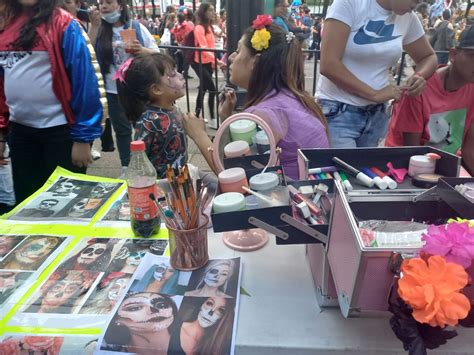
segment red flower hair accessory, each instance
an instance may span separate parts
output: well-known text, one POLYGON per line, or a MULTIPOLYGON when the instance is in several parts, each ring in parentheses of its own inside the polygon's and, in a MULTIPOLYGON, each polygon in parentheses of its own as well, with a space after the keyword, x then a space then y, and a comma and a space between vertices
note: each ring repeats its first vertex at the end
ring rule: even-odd
POLYGON ((273 20, 271 15, 258 15, 256 19, 252 21, 252 28, 255 30, 260 30, 273 23, 273 20))

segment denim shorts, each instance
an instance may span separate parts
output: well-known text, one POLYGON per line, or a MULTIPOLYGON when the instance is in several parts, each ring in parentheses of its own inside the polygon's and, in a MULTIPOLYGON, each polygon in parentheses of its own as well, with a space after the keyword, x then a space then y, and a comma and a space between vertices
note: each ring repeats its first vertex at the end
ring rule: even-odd
POLYGON ((377 147, 385 137, 388 128, 389 120, 389 116, 386 111, 386 104, 378 104, 360 107, 346 104, 336 101, 321 99, 318 102, 327 119, 332 149, 333 148, 377 147))

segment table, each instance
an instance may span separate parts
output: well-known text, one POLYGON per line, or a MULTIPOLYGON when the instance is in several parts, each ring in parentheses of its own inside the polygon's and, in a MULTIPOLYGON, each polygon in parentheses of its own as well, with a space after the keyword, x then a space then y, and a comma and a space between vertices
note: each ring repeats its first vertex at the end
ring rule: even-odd
MULTIPOLYGON (((280 355, 323 354, 406 354, 403 350, 402 344, 395 336, 390 328, 388 312, 378 316, 344 319, 338 308, 328 308, 322 309, 318 306, 310 270, 306 258, 304 245, 295 245, 277 246, 273 235, 265 247, 257 251, 245 253, 232 250, 223 244, 221 233, 212 233, 210 228, 209 237, 209 255, 211 259, 241 256, 242 260, 242 272, 241 285, 252 297, 241 295, 236 343, 236 354, 280 355)), ((429 354, 474 354, 474 330, 467 328, 457 327, 458 336, 429 354)))

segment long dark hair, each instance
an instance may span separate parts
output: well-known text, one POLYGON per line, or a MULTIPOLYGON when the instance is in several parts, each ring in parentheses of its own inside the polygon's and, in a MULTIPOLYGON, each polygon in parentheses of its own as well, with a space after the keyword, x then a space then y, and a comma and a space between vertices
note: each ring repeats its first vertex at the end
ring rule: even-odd
POLYGON ((174 61, 170 56, 160 53, 154 53, 136 56, 126 72, 124 83, 117 79, 117 88, 120 102, 128 119, 135 123, 145 110, 145 106, 149 101, 149 89, 154 84, 158 84, 161 78, 165 75, 166 71, 177 67, 174 61))
POLYGON ((304 57, 298 40, 294 37, 288 44, 287 35, 283 29, 275 24, 265 26, 271 35, 270 43, 268 48, 258 52, 252 47, 251 40, 255 30, 250 26, 244 33, 244 44, 250 52, 253 57, 257 55, 248 88, 246 107, 254 106, 262 101, 273 91, 275 91, 274 96, 284 89, 289 90, 302 104, 306 108, 314 114, 321 122, 327 130, 327 122, 321 109, 313 97, 305 91, 304 70, 304 57))
MULTIPOLYGON (((28 51, 32 49, 38 39, 37 34, 37 28, 41 25, 49 22, 57 5, 57 0, 38 0, 37 4, 31 7, 31 11, 29 13, 29 19, 21 29, 17 40, 12 45, 13 49, 18 50, 28 51)), ((13 16, 14 17, 18 16, 22 11, 22 5, 16 0, 10 0, 13 16)))
POLYGON ((206 12, 207 14, 208 9, 212 6, 212 4, 206 3, 201 3, 201 4, 196 13, 196 17, 198 24, 204 27, 205 28, 205 32, 207 33, 212 30, 211 29, 212 23, 214 19, 208 18, 206 12))
MULTIPOLYGON (((101 25, 97 37, 96 43, 96 47, 100 47, 100 51, 97 51, 98 59, 99 64, 103 72, 108 73, 110 72, 110 67, 113 63, 113 51, 112 47, 113 29, 113 25, 108 23, 104 20, 101 20, 101 25)), ((126 0, 116 0, 117 2, 122 8, 120 20, 125 25, 130 19, 126 0)))

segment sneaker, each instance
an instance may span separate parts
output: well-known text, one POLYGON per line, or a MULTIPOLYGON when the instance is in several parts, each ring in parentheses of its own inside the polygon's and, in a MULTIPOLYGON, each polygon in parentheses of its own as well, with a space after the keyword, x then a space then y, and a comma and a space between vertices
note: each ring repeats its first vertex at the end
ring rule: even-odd
POLYGON ((126 178, 126 174, 128 167, 126 166, 122 166, 121 169, 121 173, 118 178, 119 179, 125 180, 126 178))
POLYGON ((91 155, 93 160, 97 160, 101 158, 101 156, 100 152, 95 149, 96 148, 91 148, 91 155))

